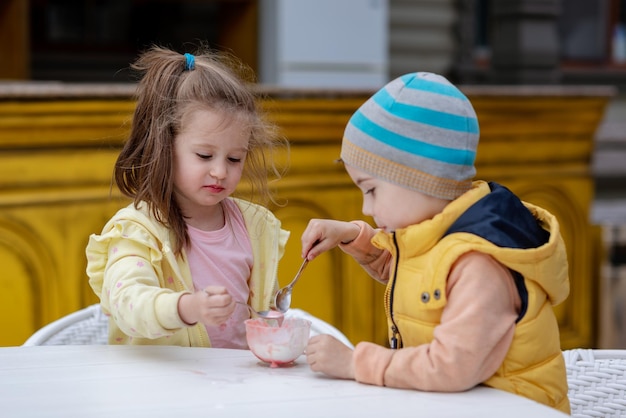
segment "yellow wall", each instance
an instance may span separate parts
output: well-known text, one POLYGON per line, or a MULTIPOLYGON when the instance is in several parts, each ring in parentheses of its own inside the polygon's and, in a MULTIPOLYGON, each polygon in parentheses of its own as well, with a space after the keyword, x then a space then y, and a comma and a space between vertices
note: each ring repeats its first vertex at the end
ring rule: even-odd
MULTIPOLYGON (((40 327, 68 313, 97 301, 86 282, 84 250, 89 234, 99 232, 106 220, 125 202, 110 185, 113 163, 128 127, 134 103, 130 98, 131 86, 111 88, 65 86, 51 94, 3 94, 0 89, 0 275, 0 345, 18 345, 40 327)), ((557 308, 564 348, 593 345, 595 270, 589 210, 593 192, 589 168, 593 135, 612 90, 602 89, 580 91, 547 89, 538 96, 523 89, 466 89, 478 112, 482 133, 477 162, 479 178, 499 181, 532 202, 544 206, 560 219, 570 259, 572 293, 567 302, 557 308)), ((336 164, 343 128, 352 112, 367 98, 366 93, 294 92, 272 91, 264 104, 291 142, 290 169, 286 177, 277 183, 278 196, 286 205, 272 208, 292 235, 278 276, 282 286, 290 281, 301 262, 299 236, 311 217, 328 217, 345 220, 360 218, 361 197, 340 164, 336 164)), ((353 260, 337 249, 311 262, 295 289, 292 306, 302 308, 342 329, 352 341, 371 340, 385 344, 386 328, 382 306, 383 287, 369 278, 353 260)))

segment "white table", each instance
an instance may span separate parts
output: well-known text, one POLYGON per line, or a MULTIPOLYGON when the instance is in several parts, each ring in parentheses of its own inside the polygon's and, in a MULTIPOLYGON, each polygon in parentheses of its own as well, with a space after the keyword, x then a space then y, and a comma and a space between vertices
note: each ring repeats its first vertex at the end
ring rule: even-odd
POLYGON ((530 400, 498 390, 480 387, 467 392, 451 394, 433 393, 377 387, 350 381, 331 379, 311 371, 302 356, 291 368, 270 368, 259 361, 248 351, 240 350, 145 346, 36 346, 32 347, 0 347, 0 416, 7 418, 22 417, 172 417, 179 418, 202 417, 267 417, 278 418, 377 417, 507 417, 561 417, 565 415, 530 400))

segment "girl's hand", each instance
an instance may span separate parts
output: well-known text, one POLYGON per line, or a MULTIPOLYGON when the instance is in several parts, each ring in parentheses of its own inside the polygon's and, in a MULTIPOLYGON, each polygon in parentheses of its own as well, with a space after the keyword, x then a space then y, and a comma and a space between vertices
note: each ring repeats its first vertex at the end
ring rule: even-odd
POLYGON ((340 244, 346 244, 354 240, 360 234, 360 227, 353 223, 349 222, 325 219, 311 219, 301 237, 302 247, 302 257, 312 260, 320 254, 333 248, 340 244))
POLYGON ((347 346, 332 336, 323 334, 315 336, 310 339, 305 351, 307 362, 312 370, 316 372, 321 372, 332 377, 344 379, 354 379, 354 369, 352 363, 352 349, 347 346))
POLYGON ((179 300, 178 307, 179 315, 184 322, 190 325, 200 322, 206 325, 219 325, 227 321, 234 311, 236 306, 235 302, 231 296, 224 287, 218 286, 209 286, 204 289, 191 294, 184 294, 179 300))

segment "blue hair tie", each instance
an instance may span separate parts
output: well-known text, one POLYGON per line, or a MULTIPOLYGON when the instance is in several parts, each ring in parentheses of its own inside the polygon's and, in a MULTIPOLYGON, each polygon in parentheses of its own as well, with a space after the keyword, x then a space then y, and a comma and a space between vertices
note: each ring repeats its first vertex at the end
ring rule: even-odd
POLYGON ((195 59, 194 55, 187 53, 185 53, 184 56, 186 60, 185 69, 186 70, 194 70, 195 66, 195 59))

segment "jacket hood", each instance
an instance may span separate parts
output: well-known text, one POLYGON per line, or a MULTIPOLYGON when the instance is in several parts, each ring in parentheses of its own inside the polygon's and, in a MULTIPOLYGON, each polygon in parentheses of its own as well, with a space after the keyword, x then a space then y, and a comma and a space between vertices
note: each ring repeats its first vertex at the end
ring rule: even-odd
POLYGON ((524 249, 536 248, 547 243, 550 237, 550 232, 541 227, 538 221, 520 200, 507 188, 496 183, 489 183, 491 192, 471 206, 451 225, 444 235, 456 232, 467 232, 481 237, 500 247, 524 249))
POLYGON ((452 223, 444 235, 455 233, 469 233, 475 235, 504 250, 498 253, 497 258, 511 269, 524 277, 534 279, 545 290, 552 303, 556 305, 564 300, 569 292, 569 283, 566 252, 556 218, 546 210, 522 201, 504 186, 492 182, 488 184, 490 192, 473 204, 452 223))

